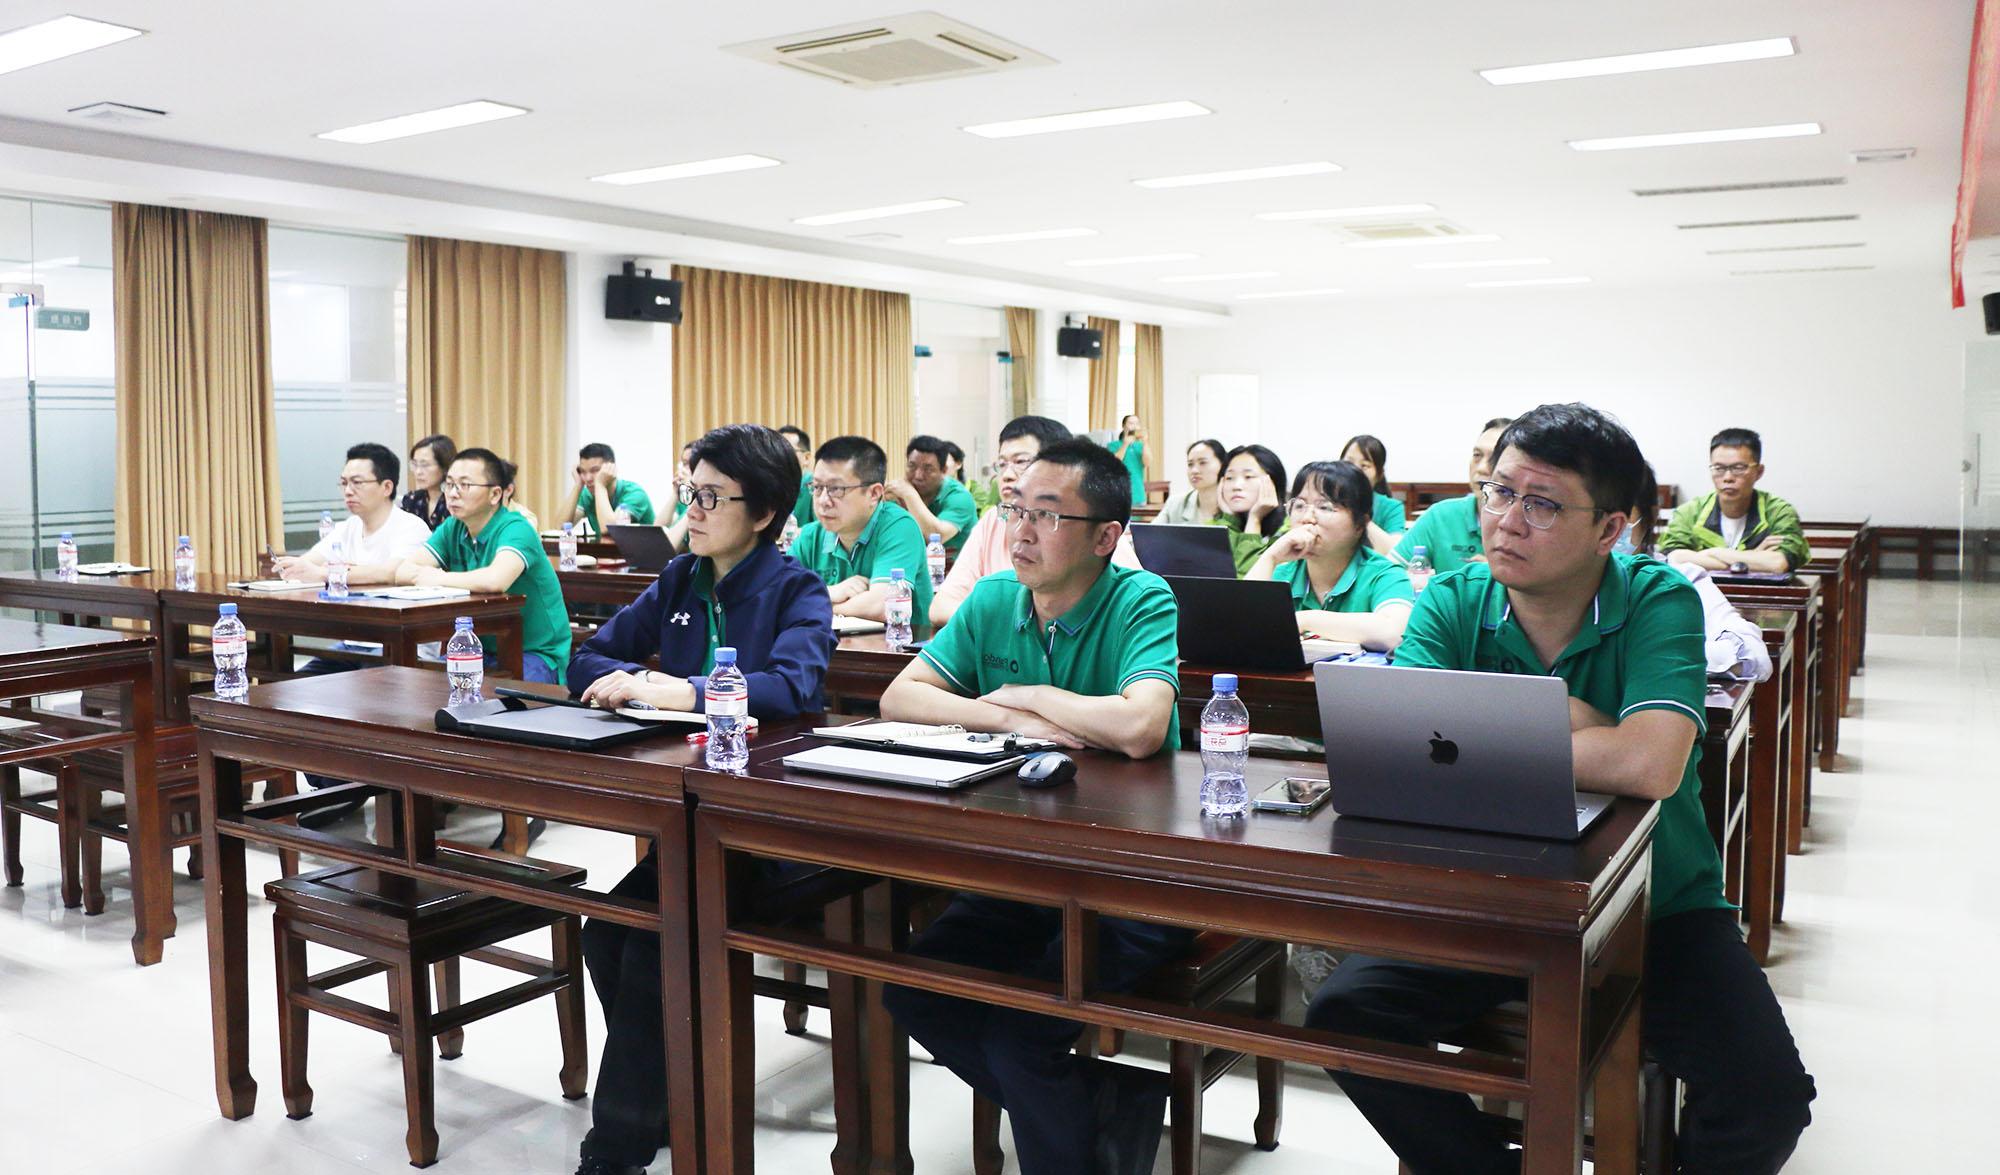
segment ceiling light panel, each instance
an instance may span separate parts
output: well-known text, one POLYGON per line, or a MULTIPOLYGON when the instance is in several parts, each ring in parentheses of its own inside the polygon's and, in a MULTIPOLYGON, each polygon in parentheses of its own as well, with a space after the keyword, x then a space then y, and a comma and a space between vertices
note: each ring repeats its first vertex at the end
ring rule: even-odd
POLYGON ((1159 282, 1177 284, 1259 279, 1277 276, 1277 271, 1265 270, 1210 274, 1175 275, 1158 278, 1159 282))
POLYGON ((1259 220, 1277 222, 1310 221, 1379 215, 1405 215, 1432 212, 1436 211, 1435 205, 1425 203, 1405 203, 1322 209, 1309 209, 1263 213, 1256 215, 1259 220))
POLYGON ((618 185, 634 185, 781 166, 780 160, 753 154, 742 154, 716 158, 606 174, 591 177, 594 182, 618 185))
POLYGON ((1774 38, 1529 65, 1479 70, 1480 77, 1497 86, 1626 74, 1786 57, 1796 54, 1795 44, 1790 37, 1774 38))
POLYGON ((1551 264, 1551 259, 1544 257, 1515 258, 1417 263, 1414 268, 1430 270, 1448 270, 1534 266, 1551 264))
POLYGON ((1592 280, 1586 276, 1471 281, 1467 283, 1468 288, 1496 288, 1587 284, 1592 280))
POLYGON ((67 15, 0 34, 0 74, 9 73, 93 50, 144 35, 141 30, 80 17, 67 15))
POLYGON ((1775 253, 1847 249, 1865 247, 1865 242, 1842 242, 1817 244, 1753 247, 1707 250, 1706 254, 1712 256, 1775 253))
POLYGON ((1735 193, 1755 191, 1840 186, 1847 184, 1847 177, 1817 177, 1789 180, 1761 181, 1669 188, 1633 189, 1632 194, 1639 197, 1651 197, 1735 193))
POLYGON ((1853 221, 1858 220, 1858 214, 1832 214, 1827 215, 1680 224, 1675 227, 1682 231, 1754 227, 1768 227, 1853 221))
POLYGON ((1499 235, 1473 233, 1453 236, 1437 236, 1351 241, 1348 248, 1382 248, 1442 246, 1492 242, 1500 240, 1499 235))
POLYGON ((1603 151, 1750 141, 1813 136, 1823 133, 1821 125, 1816 122, 1800 123, 1586 139, 1570 141, 1568 145, 1578 151, 1603 151))
POLYGON ((948 238, 946 243, 954 245, 983 245, 1087 237, 1096 235, 1096 230, 1085 228, 1062 228, 948 238))
POLYGON ((1240 294, 1236 296, 1236 300, 1241 301, 1311 298, 1338 295, 1346 292, 1339 288, 1317 288, 1280 291, 1270 291, 1240 294))
POLYGON ((1186 252, 1170 252, 1163 253, 1109 257, 1074 259, 1065 263, 1070 266, 1087 268, 1119 266, 1152 263, 1176 262, 1198 259, 1198 254, 1186 252))
POLYGON ((1252 168, 1134 180, 1136 186, 1152 189, 1176 188, 1307 176, 1339 172, 1342 168, 1329 161, 1314 161, 1252 168))
POLYGON ((529 112, 525 108, 484 100, 478 100, 353 126, 319 134, 317 138, 353 144, 370 144, 515 117, 529 112))
POLYGON ((1213 111, 1190 101, 1174 101, 1162 103, 1103 109, 971 125, 963 128, 966 132, 985 138, 1007 138, 1090 129, 1209 115, 1213 111))
POLYGON ((814 215, 795 219, 792 223, 809 226, 822 226, 871 220, 941 210, 963 206, 963 201, 950 198, 938 198, 927 200, 870 208, 814 215))

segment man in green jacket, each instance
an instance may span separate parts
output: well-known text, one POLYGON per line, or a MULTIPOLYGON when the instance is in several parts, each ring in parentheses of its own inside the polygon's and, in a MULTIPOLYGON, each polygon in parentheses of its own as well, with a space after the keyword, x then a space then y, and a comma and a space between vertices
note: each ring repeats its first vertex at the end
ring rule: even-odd
POLYGON ((1809 557, 1810 549, 1796 510, 1789 502, 1755 487, 1765 471, 1761 461, 1761 439, 1755 431, 1731 428, 1719 432, 1712 440, 1709 470, 1716 490, 1678 508, 1661 538, 1658 550, 1670 561, 1692 563, 1712 571, 1729 571, 1735 566, 1754 572, 1790 572, 1809 557))

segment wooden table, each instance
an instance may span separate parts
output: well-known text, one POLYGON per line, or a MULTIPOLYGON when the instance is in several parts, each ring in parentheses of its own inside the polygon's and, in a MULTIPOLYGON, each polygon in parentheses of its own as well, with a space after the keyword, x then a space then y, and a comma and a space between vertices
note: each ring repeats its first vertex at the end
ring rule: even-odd
POLYGON ((1706 700, 1706 724, 1698 767, 1702 803, 1709 830, 1723 859, 1725 896, 1733 903, 1742 904, 1751 849, 1752 749, 1752 716, 1755 687, 1750 683, 1734 683, 1720 687, 1712 686, 1706 700))
MULTIPOLYGON (((602 558, 620 559, 622 555, 616 544, 607 538, 577 534, 577 548, 579 554, 602 558)), ((559 554, 560 541, 558 537, 545 534, 541 536, 545 552, 553 557, 559 554)))
MULTIPOLYGON (((261 843, 301 850, 322 857, 660 933, 670 1129, 675 1140, 699 1140, 699 1103, 688 837, 682 773, 699 761, 699 751, 673 732, 598 754, 493 742, 437 732, 432 721, 442 686, 438 676, 409 667, 388 667, 259 685, 239 704, 202 696, 191 701, 198 736, 216 1094, 223 1117, 240 1120, 254 1111, 257 1087, 250 1068, 245 844, 261 843), (528 883, 501 867, 478 868, 459 854, 439 858, 436 807, 444 800, 529 814, 658 840, 661 886, 658 902, 638 901, 561 885, 528 883), (245 807, 239 782, 247 763, 326 773, 380 787, 397 816, 389 844, 370 844, 275 822, 295 800, 245 807)), ((763 736, 784 735, 794 728, 779 726, 763 736)))
POLYGON ((152 572, 123 576, 79 576, 73 581, 63 580, 53 571, 23 571, 0 572, 0 607, 55 614, 61 624, 95 626, 105 621, 135 621, 156 638, 153 681, 156 717, 163 726, 185 721, 184 711, 169 694, 159 591, 172 586, 172 574, 152 572))
POLYGON ((1768 961, 1772 925, 1782 920, 1787 858, 1783 829, 1793 779, 1811 767, 1805 727, 1806 699, 1797 633, 1801 626, 1797 615, 1786 611, 1749 608, 1742 613, 1761 628, 1772 665, 1772 675, 1754 691, 1751 722, 1751 794, 1745 884, 1741 899, 1751 953, 1761 964, 1768 961))
MULTIPOLYGON (((1328 809, 1308 819, 1257 814, 1229 823, 1199 817, 1200 757, 1184 752, 1137 762, 1084 752, 1075 784, 1035 793, 1002 776, 960 793, 937 793, 787 773, 777 758, 811 744, 760 739, 742 776, 689 770, 683 784, 693 803, 707 1170, 731 1175, 752 1170, 754 1036, 750 1015, 752 955, 767 954, 880 983, 897 983, 1162 1037, 1526 1103, 1524 1170, 1534 1175, 1580 1170, 1584 1096, 1595 1075, 1599 1172, 1635 1169, 1639 998, 1655 805, 1623 799, 1574 846, 1337 818, 1328 809), (1096 990, 1093 980, 1095 918, 1112 915, 1527 976, 1530 1049, 1525 1060, 1364 1041, 1096 990), (738 853, 830 865, 927 885, 970 889, 1062 909, 1066 965, 1060 983, 962 969, 752 921, 732 870, 738 853)), ((906 1071, 896 1080, 870 1083, 870 1118, 894 1133, 870 1131, 876 1171, 908 1170, 907 1107, 880 1103, 907 1098, 906 1071)), ((900 1072, 908 1057, 899 1037, 883 1032, 869 1041, 870 1056, 900 1072)), ((1252 759, 1248 783, 1253 792, 1279 779, 1288 765, 1252 759)))
POLYGON ((1742 611, 1785 612, 1796 616, 1792 701, 1791 748, 1784 786, 1783 836, 1786 852, 1796 854, 1801 850, 1803 829, 1809 818, 1814 748, 1818 749, 1821 770, 1829 763, 1827 728, 1838 729, 1837 694, 1827 688, 1823 651, 1829 639, 1820 608, 1823 596, 1818 576, 1800 575, 1787 584, 1719 583, 1724 595, 1742 611))
MULTIPOLYGON (((164 814, 155 775, 156 641, 151 636, 78 627, 0 620, 0 699, 19 699, 102 686, 117 686, 120 691, 122 726, 101 726, 94 734, 70 725, 63 736, 0 752, 0 766, 105 749, 122 748, 124 789, 132 858, 131 879, 135 926, 131 944, 136 963, 145 966, 161 961, 165 940, 176 931, 164 814)), ((64 856, 74 856, 72 838, 81 834, 78 807, 57 797, 65 818, 64 856)), ((22 883, 18 859, 6 861, 7 885, 22 883)), ((74 879, 77 862, 68 859, 65 872, 74 879)), ((18 813, 6 815, 18 834, 18 813)))
MULTIPOLYGON (((614 567, 579 568, 573 571, 555 571, 566 603, 574 613, 579 605, 593 605, 613 611, 635 602, 659 577, 660 573, 632 570, 620 560, 614 567)), ((557 560, 552 556, 550 565, 555 566, 557 560)))
MULTIPOLYGON (((831 656, 823 689, 829 712, 864 715, 874 713, 885 689, 914 657, 916 653, 891 651, 882 633, 840 637, 831 656)), ((929 632, 927 627, 916 632, 917 639, 927 639, 929 632)))

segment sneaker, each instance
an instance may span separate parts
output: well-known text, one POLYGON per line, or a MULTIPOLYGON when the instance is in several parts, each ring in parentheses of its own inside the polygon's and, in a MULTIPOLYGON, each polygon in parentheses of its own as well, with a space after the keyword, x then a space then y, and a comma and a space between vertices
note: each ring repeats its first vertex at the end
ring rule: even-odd
POLYGON ((618 1164, 596 1156, 583 1156, 577 1169, 575 1175, 643 1175, 643 1167, 618 1164))

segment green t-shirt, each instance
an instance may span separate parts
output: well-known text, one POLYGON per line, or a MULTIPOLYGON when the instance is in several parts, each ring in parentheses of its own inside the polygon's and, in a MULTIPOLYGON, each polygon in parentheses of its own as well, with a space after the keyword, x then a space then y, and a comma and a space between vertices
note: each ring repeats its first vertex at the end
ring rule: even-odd
MULTIPOLYGON (((1177 603, 1165 581, 1152 573, 1108 563, 1097 581, 1067 613, 1044 626, 1038 622, 1031 592, 1011 569, 980 578, 951 620, 918 655, 959 694, 975 698, 1007 684, 1049 684, 1083 696, 1114 697, 1139 679, 1156 678, 1170 684, 1178 698, 1177 603)), ((1180 739, 1177 714, 1172 715, 1160 750, 1178 749, 1180 739)))
POLYGON ((1469 495, 1432 504, 1405 532, 1394 548, 1396 556, 1407 564, 1417 546, 1425 546, 1434 571, 1442 573, 1467 565, 1473 555, 1484 555, 1477 494, 1469 495))
MULTIPOLYGON (((472 537, 458 517, 448 517, 431 535, 426 545, 443 571, 458 573, 490 567, 501 550, 513 550, 521 559, 525 570, 505 590, 525 597, 522 614, 524 652, 544 660, 561 684, 571 653, 571 633, 567 609, 554 568, 533 525, 512 508, 502 508, 489 518, 478 537, 472 537)), ((495 644, 493 636, 483 636, 482 641, 491 654, 495 644)), ((516 667, 502 667, 505 672, 514 672, 516 667)))
POLYGON ((926 539, 910 514, 894 501, 880 502, 850 549, 843 549, 836 535, 824 529, 816 520, 802 527, 789 550, 790 556, 832 585, 859 574, 874 583, 888 583, 893 569, 901 568, 914 589, 914 622, 921 627, 928 616, 932 589, 927 569, 925 550, 926 539))
POLYGON ((1272 578, 1290 586, 1295 611, 1318 611, 1367 614, 1394 600, 1408 605, 1414 598, 1408 575, 1403 566, 1363 545, 1358 545, 1345 570, 1328 592, 1316 598, 1311 585, 1306 560, 1302 559, 1279 565, 1272 578))
POLYGON ((1125 441, 1121 438, 1113 440, 1106 445, 1115 455, 1119 456, 1127 468, 1131 491, 1131 504, 1136 505, 1145 504, 1145 484, 1144 443, 1137 441, 1125 441))
POLYGON ((1228 530, 1232 558, 1239 578, 1247 574, 1271 543, 1290 528, 1289 518, 1283 522, 1278 530, 1268 537, 1259 530, 1245 531, 1243 519, 1233 513, 1223 513, 1209 520, 1210 524, 1221 526, 1228 530))
MULTIPOLYGON (((646 491, 635 482, 621 478, 614 483, 612 499, 613 509, 623 509, 628 513, 633 524, 651 525, 656 523, 656 509, 646 491)), ((576 503, 582 514, 582 526, 593 532, 597 529, 593 487, 580 487, 576 503)))
POLYGON ((808 472, 801 475, 799 495, 793 511, 793 516, 801 527, 814 522, 815 517, 810 486, 812 475, 808 472))
POLYGON ((1378 492, 1374 494, 1371 520, 1387 534, 1401 534, 1406 528, 1406 513, 1404 505, 1400 500, 1389 495, 1378 492))
POLYGON ((1687 717, 1696 726, 1696 738, 1675 793, 1662 802, 1653 841, 1651 916, 1657 918, 1697 909, 1730 908, 1722 893, 1722 866, 1704 817, 1697 770, 1706 718, 1703 604, 1693 587, 1676 569, 1644 556, 1609 555, 1590 614, 1552 669, 1545 668, 1512 614, 1507 592, 1482 564, 1435 577, 1416 605, 1394 658, 1396 665, 1488 672, 1550 674, 1563 678, 1570 694, 1618 721, 1644 710, 1666 710, 1687 717))
POLYGON ((970 490, 954 478, 945 478, 936 497, 925 501, 926 508, 942 522, 952 523, 958 528, 955 535, 943 540, 947 551, 955 554, 963 546, 979 516, 978 506, 970 490))
MULTIPOLYGON (((1790 569, 1794 569, 1810 558, 1810 546, 1795 508, 1785 500, 1759 489, 1754 494, 1738 549, 1754 549, 1769 537, 1777 536, 1790 569)), ((1704 550, 1724 547, 1722 515, 1717 492, 1711 492, 1676 509, 1659 541, 1661 554, 1681 549, 1704 550)))

